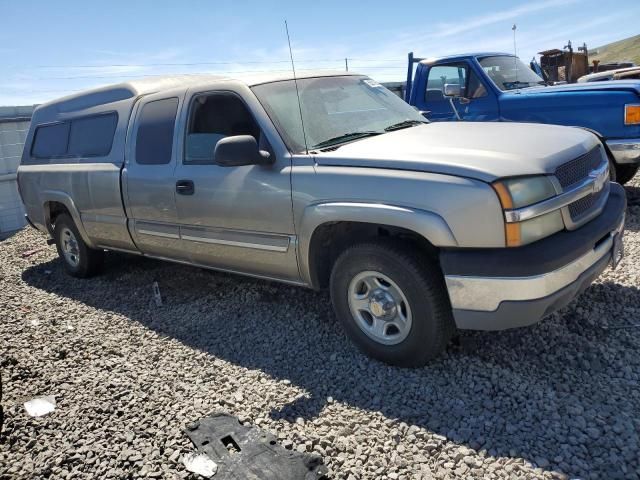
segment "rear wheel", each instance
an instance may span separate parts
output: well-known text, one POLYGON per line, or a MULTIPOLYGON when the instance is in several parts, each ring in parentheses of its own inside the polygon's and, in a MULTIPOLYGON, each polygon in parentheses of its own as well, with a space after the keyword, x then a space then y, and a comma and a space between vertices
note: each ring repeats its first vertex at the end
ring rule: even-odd
POLYGON ((346 332, 356 345, 369 356, 390 364, 402 366, 421 366, 440 354, 445 348, 455 328, 441 271, 435 262, 402 244, 394 244, 390 242, 372 242, 354 246, 343 252, 335 262, 331 276, 331 295, 334 308, 346 332))
POLYGON ((98 250, 88 247, 82 238, 76 226, 71 217, 67 214, 61 214, 55 219, 54 234, 54 238, 59 256, 63 262, 65 269, 70 275, 83 278, 95 275, 102 267, 104 254, 103 250, 98 250))
POLYGON ((623 185, 629 182, 636 174, 640 166, 637 164, 616 164, 615 167, 616 176, 615 181, 623 185))

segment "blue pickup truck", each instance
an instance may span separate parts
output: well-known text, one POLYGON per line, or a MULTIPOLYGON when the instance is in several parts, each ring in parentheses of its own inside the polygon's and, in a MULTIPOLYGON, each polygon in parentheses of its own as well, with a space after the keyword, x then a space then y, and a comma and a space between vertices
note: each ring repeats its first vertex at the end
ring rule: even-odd
POLYGON ((611 173, 619 183, 627 183, 636 173, 640 165, 640 80, 554 85, 550 86, 524 63, 513 55, 502 53, 467 54, 437 58, 416 58, 410 52, 407 76, 405 100, 422 112, 425 117, 432 121, 464 120, 469 121, 506 121, 544 123, 581 127, 594 132, 605 145, 614 168, 611 173))

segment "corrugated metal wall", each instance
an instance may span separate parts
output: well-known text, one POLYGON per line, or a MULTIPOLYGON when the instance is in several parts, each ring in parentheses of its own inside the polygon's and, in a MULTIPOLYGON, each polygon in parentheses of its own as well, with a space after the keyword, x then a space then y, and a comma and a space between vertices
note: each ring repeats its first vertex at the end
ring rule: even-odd
POLYGON ((29 125, 33 107, 0 107, 0 233, 10 232, 22 228, 25 224, 23 207, 17 190, 16 175, 29 125))

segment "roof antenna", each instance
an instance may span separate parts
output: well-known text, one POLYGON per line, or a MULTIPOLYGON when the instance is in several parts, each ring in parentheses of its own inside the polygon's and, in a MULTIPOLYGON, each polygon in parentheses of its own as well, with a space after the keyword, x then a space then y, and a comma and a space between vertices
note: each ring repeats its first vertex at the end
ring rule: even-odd
POLYGON ((297 81, 294 62, 291 45, 290 38, 287 21, 285 19, 285 26, 290 56, 296 93, 298 102, 300 118, 306 154, 308 155, 309 151, 306 136, 302 111, 300 97, 297 81))
POLYGON ((515 78, 515 82, 517 90, 518 89, 517 84, 518 86, 518 61, 517 57, 516 38, 516 33, 517 25, 514 23, 512 27, 513 34, 514 56, 515 78))

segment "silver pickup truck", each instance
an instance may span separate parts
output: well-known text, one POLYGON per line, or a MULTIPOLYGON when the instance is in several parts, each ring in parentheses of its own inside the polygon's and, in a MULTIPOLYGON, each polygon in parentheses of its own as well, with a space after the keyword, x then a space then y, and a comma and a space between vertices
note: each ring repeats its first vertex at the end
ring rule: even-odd
POLYGON ((318 289, 329 288, 335 311, 347 333, 366 354, 395 365, 412 366, 424 364, 443 350, 456 329, 496 330, 529 325, 570 302, 610 264, 620 260, 626 199, 623 188, 609 180, 607 155, 596 137, 582 129, 534 124, 460 123, 427 123, 418 112, 370 78, 354 74, 309 73, 297 78, 273 75, 242 80, 211 76, 182 76, 135 81, 81 93, 39 106, 35 111, 17 178, 30 224, 50 235, 68 273, 85 278, 99 271, 105 250, 113 250, 270 279, 318 289))

